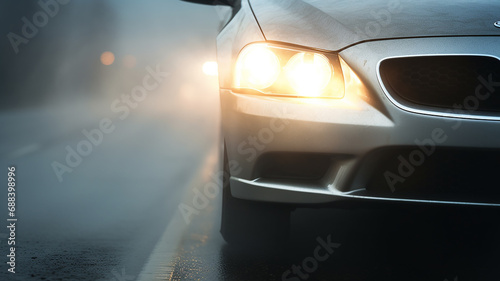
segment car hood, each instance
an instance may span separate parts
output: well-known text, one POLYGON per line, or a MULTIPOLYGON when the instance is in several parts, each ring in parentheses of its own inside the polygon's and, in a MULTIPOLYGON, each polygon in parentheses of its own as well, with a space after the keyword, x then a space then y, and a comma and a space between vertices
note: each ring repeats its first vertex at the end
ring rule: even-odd
POLYGON ((447 36, 500 36, 500 28, 496 28, 493 23, 500 20, 500 1, 482 0, 439 0, 424 0, 420 1, 410 0, 366 0, 362 1, 344 0, 249 0, 256 18, 267 40, 285 42, 328 50, 338 50, 363 41, 401 38, 447 36))

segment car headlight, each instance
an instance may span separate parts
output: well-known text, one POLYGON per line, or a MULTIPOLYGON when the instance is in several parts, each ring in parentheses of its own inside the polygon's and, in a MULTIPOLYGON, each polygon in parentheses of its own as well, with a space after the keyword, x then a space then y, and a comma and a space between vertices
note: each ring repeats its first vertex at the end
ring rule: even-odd
POLYGON ((251 92, 272 95, 278 95, 302 97, 329 98, 342 98, 344 95, 344 81, 339 59, 337 54, 325 53, 305 49, 285 47, 268 43, 255 43, 246 46, 240 53, 237 60, 234 74, 233 87, 235 91, 244 92, 251 92))

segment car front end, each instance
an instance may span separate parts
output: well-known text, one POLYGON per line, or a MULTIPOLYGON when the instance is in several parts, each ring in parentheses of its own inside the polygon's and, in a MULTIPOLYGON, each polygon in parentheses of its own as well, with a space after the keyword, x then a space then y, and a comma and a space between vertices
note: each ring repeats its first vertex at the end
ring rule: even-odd
POLYGON ((415 9, 410 2, 398 1, 372 6, 373 11, 357 7, 359 24, 354 21, 340 24, 337 17, 346 1, 252 1, 242 3, 241 20, 237 15, 222 32, 218 39, 221 89, 223 134, 228 159, 235 168, 230 177, 231 195, 241 199, 285 203, 323 203, 346 199, 366 199, 436 203, 495 205, 500 203, 496 173, 499 167, 500 122, 500 52, 496 47, 500 42, 500 30, 493 26, 495 18, 484 13, 492 8, 485 4, 463 5, 463 9, 475 7, 477 13, 455 21, 451 20, 443 27, 439 21, 431 20, 421 26, 411 28, 426 16, 431 17, 446 8, 446 4, 429 4, 437 7, 415 9), (325 84, 322 79, 321 58, 331 64, 331 80, 325 84), (293 59, 302 54, 303 73, 294 69, 293 59), (307 69, 305 59, 307 55, 319 66, 307 69), (260 48, 275 54, 276 58, 267 58, 260 48), (245 63, 256 69, 254 74, 245 71, 245 63), (273 73, 274 61, 278 61, 278 74, 273 73), (425 9, 432 11, 433 15, 425 15, 425 9), (246 53, 255 51, 255 58, 246 53))

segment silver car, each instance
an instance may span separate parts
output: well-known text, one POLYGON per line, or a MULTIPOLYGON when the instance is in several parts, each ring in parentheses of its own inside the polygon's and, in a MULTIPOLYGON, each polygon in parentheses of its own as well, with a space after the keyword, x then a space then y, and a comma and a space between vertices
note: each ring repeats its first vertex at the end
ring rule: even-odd
POLYGON ((500 206, 500 60, 500 1, 475 0, 449 1, 372 0, 368 1, 328 0, 189 0, 197 3, 227 5, 234 7, 217 39, 220 92, 222 113, 222 133, 224 145, 224 177, 221 233, 227 242, 282 241, 288 233, 290 211, 297 207, 374 202, 395 202, 500 206))

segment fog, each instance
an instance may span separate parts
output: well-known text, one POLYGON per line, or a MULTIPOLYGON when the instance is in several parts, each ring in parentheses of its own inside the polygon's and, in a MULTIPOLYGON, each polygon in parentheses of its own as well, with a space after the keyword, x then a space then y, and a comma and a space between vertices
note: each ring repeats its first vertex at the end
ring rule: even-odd
POLYGON ((163 1, 157 0, 136 2, 136 1, 113 1, 72 1, 64 5, 54 1, 47 1, 56 5, 43 6, 34 1, 2 1, 0 5, 2 35, 0 59, 2 63, 0 69, 3 101, 1 105, 2 109, 12 109, 29 106, 36 106, 63 100, 71 101, 81 98, 101 98, 126 90, 137 76, 141 76, 145 66, 160 64, 174 75, 194 81, 198 78, 200 68, 193 65, 204 60, 213 60, 215 55, 215 37, 220 21, 215 7, 196 5, 173 0, 163 1), (100 54, 106 51, 114 53, 116 59, 112 66, 103 66, 99 60, 100 54), (127 65, 126 60, 132 56, 136 61, 127 65), (44 9, 48 10, 53 15, 48 15, 44 9))
MULTIPOLYGON (((9 280, 24 280, 29 277, 57 277, 67 280, 108 278, 116 267, 124 266, 136 276, 164 228, 186 192, 185 188, 198 174, 208 154, 214 159, 219 135, 219 109, 217 77, 204 74, 202 68, 206 61, 216 61, 215 38, 220 26, 220 8, 169 0, 133 1, 114 0, 100 1, 4 1, 0 2, 0 51, 0 129, 0 180, 7 183, 7 167, 16 167, 16 203, 17 275, 8 275, 9 280)), ((0 234, 2 257, 8 254, 7 231, 4 226, 0 234)), ((7 187, 0 194, 1 208, 7 208, 7 187)))

